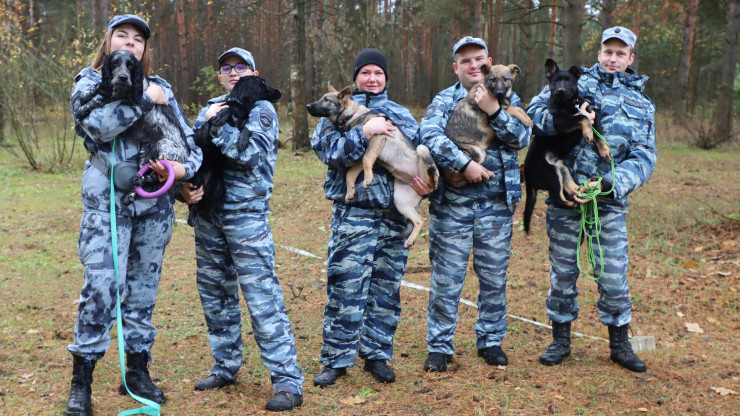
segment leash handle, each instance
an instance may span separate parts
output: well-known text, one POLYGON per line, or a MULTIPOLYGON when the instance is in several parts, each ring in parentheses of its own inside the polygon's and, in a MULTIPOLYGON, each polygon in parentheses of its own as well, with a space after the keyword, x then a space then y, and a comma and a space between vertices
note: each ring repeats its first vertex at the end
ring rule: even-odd
MULTIPOLYGON (((143 198, 157 198, 165 194, 171 187, 174 182, 175 176, 174 168, 170 162, 164 159, 159 162, 167 168, 168 176, 164 185, 156 191, 150 192, 145 191, 141 186, 135 184, 134 189, 136 194, 143 198)), ((138 175, 142 175, 151 169, 151 163, 147 162, 137 173, 138 175)))
MULTIPOLYGON (((601 224, 598 213, 597 196, 610 194, 614 190, 615 184, 615 166, 613 157, 610 162, 612 181, 612 187, 607 191, 602 191, 600 187, 603 177, 598 178, 594 187, 590 187, 588 181, 583 182, 581 188, 586 187, 589 191, 581 192, 580 188, 577 194, 579 198, 588 200, 587 204, 581 204, 578 209, 581 216, 579 235, 579 244, 576 251, 576 262, 580 272, 592 280, 597 281, 603 277, 604 270, 603 251, 600 242, 601 224), (598 277, 592 276, 581 266, 580 255, 580 244, 584 239, 585 236, 587 243, 587 254, 590 271, 596 272, 597 257, 594 248, 594 241, 597 248, 600 262, 600 271, 598 277)), ((592 126, 593 131, 604 143, 611 153, 611 149, 604 137, 592 126)), ((577 106, 575 107, 583 114, 577 106)))
MULTIPOLYGON (((145 405, 144 407, 124 411, 119 413, 119 416, 126 416, 139 414, 143 414, 155 416, 160 416, 160 405, 150 400, 138 396, 134 394, 129 390, 126 382, 125 367, 124 359, 125 355, 123 333, 123 326, 121 312, 120 289, 119 282, 118 251, 115 192, 114 183, 115 157, 115 148, 116 140, 114 137, 112 145, 112 159, 110 175, 110 213, 112 254, 113 260, 114 273, 116 278, 116 288, 117 336, 120 367, 123 382, 129 395, 137 401, 145 405)), ((169 177, 175 177, 171 173, 169 177)))

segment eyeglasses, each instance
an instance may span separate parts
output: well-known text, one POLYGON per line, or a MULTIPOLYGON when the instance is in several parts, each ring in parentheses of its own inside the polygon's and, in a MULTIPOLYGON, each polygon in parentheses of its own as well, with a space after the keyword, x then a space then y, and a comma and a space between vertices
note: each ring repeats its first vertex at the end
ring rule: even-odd
POLYGON ((249 65, 241 63, 239 63, 235 65, 224 65, 220 66, 220 70, 219 68, 221 74, 230 74, 233 68, 235 70, 237 74, 241 74, 245 72, 249 69, 251 70, 252 69, 249 65))

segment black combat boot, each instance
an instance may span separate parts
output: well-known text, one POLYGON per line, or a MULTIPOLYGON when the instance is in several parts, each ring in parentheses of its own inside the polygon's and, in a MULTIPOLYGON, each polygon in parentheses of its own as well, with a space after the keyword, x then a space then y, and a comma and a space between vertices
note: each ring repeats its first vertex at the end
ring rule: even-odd
POLYGON ((619 327, 613 326, 608 326, 610 347, 611 352, 610 356, 610 360, 633 372, 642 372, 646 371, 646 365, 634 352, 629 341, 628 331, 629 327, 627 324, 619 327))
POLYGON ((88 360, 73 354, 73 374, 70 393, 67 405, 64 411, 65 415, 72 416, 93 416, 91 402, 91 393, 92 375, 96 364, 96 360, 88 360))
MULTIPOLYGON (((154 385, 150 377, 148 369, 148 355, 145 351, 140 353, 130 354, 126 354, 126 384, 131 392, 136 395, 150 400, 159 404, 164 403, 166 398, 162 390, 154 385)), ((121 395, 127 395, 126 388, 122 382, 119 389, 121 395)))
POLYGON ((546 366, 550 366, 562 363, 564 358, 570 356, 571 352, 570 344, 571 342, 570 336, 571 332, 571 322, 561 323, 553 322, 552 331, 554 341, 549 345, 545 352, 540 355, 540 362, 546 366))

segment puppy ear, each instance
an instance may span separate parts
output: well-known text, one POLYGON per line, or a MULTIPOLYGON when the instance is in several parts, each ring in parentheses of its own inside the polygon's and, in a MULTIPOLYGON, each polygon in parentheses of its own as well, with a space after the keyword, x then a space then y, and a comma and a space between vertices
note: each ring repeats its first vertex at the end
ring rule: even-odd
POLYGON ((331 93, 337 92, 335 88, 332 86, 330 80, 328 83, 328 88, 329 92, 333 92, 331 93))
POLYGON ((573 74, 576 78, 580 78, 581 74, 582 76, 582 71, 580 67, 575 65, 569 69, 569 72, 573 74))
POLYGON ((132 82, 133 96, 134 100, 142 100, 144 92, 144 79, 142 67, 140 63, 134 57, 135 63, 132 76, 132 82))
POLYGON ((111 97, 112 93, 112 85, 113 79, 111 65, 110 61, 112 61, 109 54, 104 61, 101 71, 102 81, 100 85, 99 92, 103 98, 106 102, 111 97))
POLYGON ((346 87, 340 91, 338 97, 340 100, 352 95, 352 91, 351 86, 348 86, 346 87))
POLYGON ((491 67, 491 65, 487 62, 485 62, 479 66, 479 70, 483 73, 484 76, 490 73, 491 67))
POLYGON ((559 70, 557 63, 553 60, 549 58, 546 61, 545 65, 546 71, 546 78, 549 80, 554 74, 556 72, 559 70))
POLYGON ((282 98, 282 94, 279 90, 266 86, 268 90, 268 95, 267 100, 273 103, 277 102, 278 101, 282 98))
POLYGON ((511 64, 509 65, 508 66, 509 70, 514 78, 518 75, 521 74, 521 71, 519 67, 515 64, 511 64))

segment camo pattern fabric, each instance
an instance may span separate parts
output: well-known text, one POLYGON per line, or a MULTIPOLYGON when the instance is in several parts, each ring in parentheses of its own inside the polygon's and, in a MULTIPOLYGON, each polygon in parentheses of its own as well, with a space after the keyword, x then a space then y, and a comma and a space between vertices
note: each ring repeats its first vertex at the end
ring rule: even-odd
MULTIPOLYGON (((368 145, 368 140, 359 126, 345 133, 338 131, 334 125, 327 118, 321 118, 312 135, 311 146, 320 160, 329 166, 324 185, 325 194, 327 199, 338 202, 343 203, 347 189, 345 179, 346 170, 362 158, 368 145)), ((378 94, 354 91, 352 96, 353 100, 377 112, 387 115, 395 124, 413 143, 415 148, 419 143, 417 138, 418 124, 410 112, 405 108, 389 100, 385 91, 378 94)), ((366 189, 362 185, 364 178, 364 172, 360 173, 356 181, 356 193, 351 205, 366 208, 388 208, 393 206, 393 178, 391 173, 376 163, 373 168, 374 177, 372 185, 366 189)))
MULTIPOLYGON (((162 211, 136 217, 116 215, 118 248, 119 284, 125 353, 150 353, 157 331, 151 323, 162 269, 165 247, 169 243, 172 233, 173 208, 171 204, 162 211)), ((110 331, 116 321, 116 278, 113 263, 110 227, 110 215, 108 211, 99 211, 84 207, 78 244, 79 258, 84 267, 85 280, 80 296, 77 321, 74 330, 74 341, 66 348, 73 354, 92 360, 97 360, 103 357, 111 342, 110 331)))
MULTIPOLYGON (((270 372, 274 390, 302 394, 303 373, 298 365, 294 336, 284 304, 282 290, 274 269, 275 246, 268 219, 269 203, 273 188, 273 176, 277 156, 278 134, 278 119, 272 104, 266 101, 258 101, 250 113, 248 122, 245 126, 251 133, 249 144, 243 152, 237 151, 237 140, 241 131, 227 123, 211 129, 212 141, 229 160, 224 175, 226 191, 226 201, 216 212, 217 218, 215 223, 200 215, 195 231, 197 274, 197 285, 208 329, 210 346, 214 360, 212 372, 227 380, 234 380, 243 362, 239 292, 240 287, 247 304, 251 319, 251 327, 263 362, 270 372)), ((194 124, 196 129, 205 123, 205 114, 212 103, 224 101, 226 95, 209 101, 194 124)))
MULTIPOLYGON (((119 280, 122 300, 121 305, 125 351, 131 353, 150 352, 157 331, 151 324, 165 250, 172 234, 173 206, 174 199, 170 194, 154 199, 136 199, 133 204, 126 206, 121 203, 124 193, 115 189, 115 195, 118 249, 119 280)), ((110 179, 87 161, 82 177, 81 194, 83 208, 78 245, 79 258, 84 268, 84 284, 81 292, 74 341, 67 348, 71 353, 93 360, 101 359, 110 344, 110 330, 116 321, 116 290, 110 229, 110 179)), ((146 94, 142 97, 142 107, 126 101, 114 101, 94 110, 84 118, 76 117, 79 95, 103 81, 100 74, 89 67, 78 74, 71 98, 71 104, 76 132, 81 133, 86 149, 114 161, 137 158, 139 143, 116 142, 116 149, 111 148, 113 138, 135 123, 143 113, 152 109, 154 105, 146 94)), ((193 142, 192 131, 182 113, 177 111, 191 150, 189 160, 184 164, 187 174, 191 175, 200 167, 201 151, 193 142)), ((171 106, 179 107, 168 84, 160 78, 153 76, 152 81, 163 88, 171 106)))
MULTIPOLYGON (((480 349, 500 345, 507 331, 506 316, 506 292, 507 270, 510 253, 512 229, 512 216, 521 197, 521 190, 517 150, 528 145, 532 131, 502 109, 490 123, 496 133, 496 137, 487 150, 483 166, 496 175, 488 183, 471 184, 458 188, 442 184, 430 199, 430 237, 431 286, 427 316, 428 329, 427 338, 429 352, 451 354, 455 351, 453 339, 458 318, 457 308, 466 275, 469 258, 472 249, 474 270, 479 279, 478 318, 474 328, 476 335, 476 346, 480 349)), ((438 167, 461 173, 471 160, 444 133, 448 119, 458 101, 468 94, 459 82, 437 95, 428 107, 420 128, 421 141, 429 147, 438 167)), ((512 92, 511 105, 522 107, 520 98, 512 92)))
MULTIPOLYGON (((546 222, 548 235, 550 240, 549 255, 551 265, 550 278, 551 286, 546 300, 547 314, 551 321, 560 323, 571 322, 577 318, 579 311, 576 282, 579 276, 579 270, 575 263, 576 253, 580 246, 578 242, 581 217, 578 212, 572 209, 560 208, 548 205, 546 222)), ((620 326, 630 323, 632 303, 629 296, 629 287, 627 279, 628 257, 628 245, 626 229, 626 217, 624 213, 605 211, 599 213, 602 226, 599 236, 600 249, 604 257, 604 274, 597 282, 600 297, 596 304, 600 320, 605 325, 620 326)), ((601 261, 597 251, 595 271, 597 278, 601 271, 601 261)), ((596 232, 591 225, 588 230, 591 234, 596 232)), ((581 263, 587 265, 584 254, 581 263)))
POLYGON ((375 360, 389 360, 393 358, 393 341, 401 311, 400 287, 408 256, 408 249, 403 248, 406 219, 392 209, 368 209, 335 203, 332 209, 331 232, 328 249, 327 284, 327 300, 323 321, 323 342, 320 354, 320 363, 335 368, 353 367, 358 351, 361 358, 375 360))
MULTIPOLYGON (((75 77, 76 82, 71 97, 71 105, 75 126, 75 131, 82 137, 85 148, 91 153, 112 163, 124 160, 137 160, 139 149, 139 143, 116 140, 116 149, 111 149, 114 138, 133 125, 145 113, 153 109, 154 105, 148 95, 144 94, 140 104, 125 100, 114 101, 95 109, 82 119, 77 116, 77 111, 80 107, 79 97, 102 81, 102 76, 91 68, 86 68, 75 77)), ((109 211, 109 176, 92 166, 88 160, 85 164, 82 181, 82 202, 84 206, 101 211, 109 211)), ((185 133, 190 151, 187 161, 183 165, 186 171, 185 180, 192 177, 199 168, 202 161, 201 149, 194 144, 192 130, 173 94, 170 85, 161 77, 150 77, 151 82, 162 87, 167 97, 169 105, 176 109, 176 114, 185 133)), ((167 193, 161 197, 151 199, 135 198, 133 204, 125 205, 119 203, 126 193, 116 190, 116 212, 121 215, 132 216, 147 215, 163 210, 174 203, 174 194, 167 193)))
MULTIPOLYGON (((273 179, 278 147, 279 125, 277 114, 272 104, 264 99, 256 102, 250 113, 248 122, 244 128, 250 131, 249 145, 240 153, 236 145, 240 132, 237 128, 227 123, 221 126, 211 128, 212 141, 228 159, 224 172, 224 182, 226 193, 224 204, 220 209, 227 210, 245 210, 255 212, 269 212, 269 200, 273 191, 273 179)), ((202 109, 194 123, 194 129, 198 129, 206 122, 205 115, 212 104, 225 101, 227 95, 208 100, 207 106, 202 109)))
MULTIPOLYGON (((496 175, 486 183, 471 184, 458 188, 445 185, 442 177, 438 188, 430 197, 430 201, 436 203, 448 202, 461 204, 498 198, 504 198, 512 214, 515 210, 516 204, 521 198, 521 187, 518 156, 517 151, 528 145, 532 131, 502 109, 493 121, 489 123, 497 135, 486 151, 487 155, 482 165, 496 175)), ((472 159, 463 152, 444 134, 447 122, 456 104, 468 94, 459 81, 456 84, 437 94, 428 108, 419 128, 420 141, 430 149, 438 168, 451 170, 457 173, 462 173, 472 159)), ((512 106, 524 108, 522 102, 515 92, 510 97, 512 106)))
POLYGON ((477 298, 478 316, 474 329, 476 334, 476 348, 481 349, 500 345, 507 331, 506 315, 507 311, 506 293, 507 271, 510 253, 513 224, 512 216, 503 198, 486 201, 473 202, 469 205, 451 204, 430 204, 430 245, 429 254, 432 267, 427 317, 428 329, 427 333, 428 351, 435 353, 453 354, 455 350, 453 339, 458 318, 458 307, 472 249, 474 270, 479 280, 479 293, 477 298))
POLYGON ((251 320, 251 328, 263 362, 270 372, 274 390, 302 394, 303 374, 298 364, 294 336, 284 304, 282 290, 274 269, 275 252, 272 234, 266 213, 229 210, 217 210, 218 223, 210 223, 206 217, 200 217, 196 230, 197 285, 208 329, 208 337, 214 361, 211 372, 226 380, 234 380, 243 362, 242 341, 242 327, 239 297, 240 288, 247 304, 251 320))
MULTIPOLYGON (((614 183, 614 191, 609 195, 599 197, 598 205, 601 210, 627 213, 629 194, 646 183, 653 171, 657 160, 657 150, 655 143, 654 103, 642 92, 649 77, 636 75, 630 68, 627 72, 607 73, 596 63, 593 67, 586 69, 579 81, 579 91, 592 105, 603 126, 605 139, 610 147, 615 166, 615 174, 612 178, 610 163, 601 159, 594 148, 582 142, 574 148, 564 160, 577 184, 581 184, 594 177, 601 177, 608 190, 614 183)), ((534 125, 548 135, 555 134, 553 120, 547 108, 550 95, 547 85, 541 93, 533 98, 527 110, 528 115, 532 118, 534 125)))
MULTIPOLYGON (((601 222, 600 249, 604 256, 604 276, 597 283, 601 296, 597 304, 601 323, 620 326, 631 322, 631 306, 627 277, 628 251, 626 220, 629 194, 647 182, 654 169, 657 158, 654 118, 655 106, 643 92, 648 76, 638 76, 631 70, 609 74, 596 63, 579 79, 579 91, 593 106, 604 128, 604 136, 611 149, 615 165, 615 176, 611 174, 610 164, 602 160, 594 148, 582 142, 574 148, 564 160, 577 184, 587 182, 590 178, 602 176, 605 189, 615 188, 610 194, 598 198, 599 218, 601 222)), ((548 198, 547 228, 550 239, 551 285, 546 302, 549 319, 559 323, 570 322, 578 316, 576 283, 579 275, 578 267, 575 263, 580 221, 577 210, 553 207, 548 198)), ((537 128, 548 134, 555 134, 552 118, 547 109, 550 93, 546 86, 543 91, 533 99, 527 110, 537 128)), ((600 273, 600 263, 595 269, 600 273)), ((597 254, 600 246, 594 246, 597 254)))
MULTIPOLYGON (((373 168, 374 176, 373 184, 365 190, 362 185, 363 173, 358 176, 355 199, 349 204, 344 203, 346 188, 345 175, 348 168, 363 156, 368 144, 360 126, 343 134, 323 117, 313 133, 312 146, 319 159, 328 166, 324 188, 327 199, 333 200, 331 231, 328 248, 327 273, 327 302, 324 313, 323 328, 323 342, 320 354, 320 363, 336 368, 353 367, 357 354, 364 359, 393 359, 393 341, 401 312, 400 287, 408 256, 408 249, 403 248, 406 219, 393 207, 393 176, 378 164, 373 168)), ((355 101, 387 116, 414 142, 419 125, 407 109, 389 100, 385 91, 379 94, 355 91, 352 97, 355 101)))

